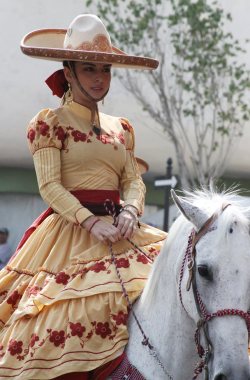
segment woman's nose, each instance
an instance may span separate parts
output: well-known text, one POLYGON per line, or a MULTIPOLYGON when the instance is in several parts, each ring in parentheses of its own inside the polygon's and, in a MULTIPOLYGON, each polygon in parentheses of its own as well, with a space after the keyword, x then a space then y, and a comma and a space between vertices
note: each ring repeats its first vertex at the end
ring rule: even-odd
POLYGON ((95 79, 96 82, 101 82, 102 80, 102 78, 100 74, 96 74, 95 79))

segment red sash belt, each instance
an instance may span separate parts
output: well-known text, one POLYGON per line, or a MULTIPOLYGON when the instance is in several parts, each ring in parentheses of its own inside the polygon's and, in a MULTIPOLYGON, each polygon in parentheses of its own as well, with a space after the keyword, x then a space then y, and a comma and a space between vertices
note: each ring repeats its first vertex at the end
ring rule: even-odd
MULTIPOLYGON (((108 213, 104 206, 104 202, 108 199, 112 201, 115 205, 116 211, 118 213, 121 207, 120 204, 120 196, 118 190, 75 190, 70 193, 75 196, 81 203, 85 207, 89 209, 93 214, 98 215, 107 215, 108 213)), ((32 224, 25 232, 18 245, 16 250, 14 254, 11 258, 10 261, 13 259, 16 254, 39 225, 50 215, 54 213, 54 210, 50 207, 42 213, 32 224)))
POLYGON ((117 190, 75 190, 70 192, 84 205, 87 203, 94 204, 104 204, 105 200, 109 199, 113 201, 116 205, 120 203, 120 198, 119 191, 117 190))
POLYGON ((119 191, 115 190, 78 190, 70 192, 81 202, 82 205, 88 209, 95 215, 101 216, 102 215, 107 215, 108 213, 104 205, 104 204, 107 199, 112 200, 115 206, 116 212, 118 214, 121 208, 119 191))

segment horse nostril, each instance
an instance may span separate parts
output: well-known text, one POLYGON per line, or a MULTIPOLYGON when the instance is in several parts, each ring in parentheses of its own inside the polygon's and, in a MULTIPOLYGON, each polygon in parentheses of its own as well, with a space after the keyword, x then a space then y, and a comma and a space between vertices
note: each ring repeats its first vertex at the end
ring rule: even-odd
POLYGON ((226 376, 222 374, 219 374, 215 376, 214 380, 227 380, 228 379, 227 376, 226 376))

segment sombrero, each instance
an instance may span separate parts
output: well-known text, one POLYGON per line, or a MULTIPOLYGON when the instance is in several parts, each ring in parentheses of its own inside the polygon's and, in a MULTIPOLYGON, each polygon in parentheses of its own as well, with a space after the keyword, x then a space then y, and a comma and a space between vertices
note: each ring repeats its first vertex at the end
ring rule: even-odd
POLYGON ((44 29, 36 30, 27 34, 21 41, 21 49, 23 53, 32 57, 56 61, 74 61, 91 62, 112 64, 112 66, 119 67, 141 69, 156 69, 158 65, 158 61, 147 57, 130 55, 113 46, 111 43, 110 37, 103 23, 96 15, 90 14, 80 14, 72 21, 68 29, 44 29))

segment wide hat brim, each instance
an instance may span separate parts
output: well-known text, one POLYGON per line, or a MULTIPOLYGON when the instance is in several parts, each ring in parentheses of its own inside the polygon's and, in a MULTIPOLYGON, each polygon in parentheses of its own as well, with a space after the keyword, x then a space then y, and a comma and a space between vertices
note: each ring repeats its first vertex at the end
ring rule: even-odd
POLYGON ((119 67, 139 69, 145 69, 152 70, 157 68, 159 63, 157 60, 146 57, 129 55, 120 50, 112 45, 112 53, 81 50, 65 49, 63 46, 64 40, 67 30, 65 29, 41 29, 29 33, 21 40, 21 49, 24 54, 36 58, 57 61, 72 61, 91 62, 111 64, 112 66, 119 67))

